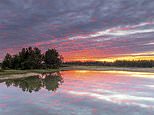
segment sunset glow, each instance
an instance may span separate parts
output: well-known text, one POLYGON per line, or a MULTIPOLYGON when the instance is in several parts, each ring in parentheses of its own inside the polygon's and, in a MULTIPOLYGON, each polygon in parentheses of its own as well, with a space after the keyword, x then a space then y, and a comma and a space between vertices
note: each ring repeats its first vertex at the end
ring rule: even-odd
POLYGON ((69 60, 69 58, 65 60, 66 62, 73 61, 79 61, 83 62, 90 61, 96 61, 105 62, 103 61, 109 62, 113 62, 117 60, 125 60, 129 61, 136 60, 134 61, 141 60, 154 60, 154 56, 127 56, 123 57, 115 57, 101 58, 85 58, 87 57, 80 58, 70 58, 69 60))
POLYGON ((154 60, 154 15, 153 8, 154 2, 153 0, 143 1, 131 1, 127 0, 124 2, 120 0, 115 1, 101 0, 68 0, 66 3, 66 0, 57 1, 47 0, 44 1, 40 0, 37 1, 33 0, 22 0, 24 1, 16 0, 7 0, 7 2, 1 0, 0 23, 0 60, 2 60, 7 52, 13 54, 19 51, 21 48, 30 46, 35 47, 39 47, 43 51, 49 48, 56 48, 63 56, 65 61, 113 61, 117 59, 132 60, 154 60))
POLYGON ((154 115, 154 0, 0 0, 0 115, 103 115, 154 115))

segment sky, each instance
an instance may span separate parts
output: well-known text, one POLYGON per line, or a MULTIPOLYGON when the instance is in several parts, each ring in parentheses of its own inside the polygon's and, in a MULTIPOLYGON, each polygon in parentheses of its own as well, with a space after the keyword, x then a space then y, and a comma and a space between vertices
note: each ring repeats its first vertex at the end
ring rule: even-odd
POLYGON ((50 48, 56 48, 63 56, 65 61, 75 61, 90 60, 101 61, 111 59, 128 59, 133 58, 142 59, 154 59, 154 0, 0 0, 0 60, 3 59, 7 52, 14 54, 18 52, 21 48, 30 46, 37 47, 44 51, 50 48))

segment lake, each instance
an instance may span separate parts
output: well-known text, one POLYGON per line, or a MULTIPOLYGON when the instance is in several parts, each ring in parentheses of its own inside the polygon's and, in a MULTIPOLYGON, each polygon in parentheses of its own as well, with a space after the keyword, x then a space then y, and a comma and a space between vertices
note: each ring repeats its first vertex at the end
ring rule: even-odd
POLYGON ((154 115, 154 73, 136 72, 112 71, 98 71, 76 70, 70 71, 64 71, 56 73, 46 74, 24 78, 19 79, 7 80, 0 81, 0 115, 154 115))

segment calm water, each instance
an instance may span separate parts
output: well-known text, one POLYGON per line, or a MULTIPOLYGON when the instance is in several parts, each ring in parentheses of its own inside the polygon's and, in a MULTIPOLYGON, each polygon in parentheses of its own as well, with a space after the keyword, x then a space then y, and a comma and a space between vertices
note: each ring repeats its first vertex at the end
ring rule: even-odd
POLYGON ((44 75, 12 80, 0 81, 0 115, 154 115, 154 74, 147 73, 133 72, 111 71, 81 71, 77 70, 75 71, 66 71, 58 73, 50 74, 44 74, 44 75))

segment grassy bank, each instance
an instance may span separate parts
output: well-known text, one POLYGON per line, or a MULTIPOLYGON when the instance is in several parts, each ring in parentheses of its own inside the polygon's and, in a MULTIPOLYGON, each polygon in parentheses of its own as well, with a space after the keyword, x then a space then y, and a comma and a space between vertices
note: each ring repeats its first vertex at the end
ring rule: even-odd
POLYGON ((0 70, 0 80, 12 79, 21 78, 32 76, 39 75, 45 73, 50 73, 60 71, 59 69, 40 69, 38 70, 0 70))
POLYGON ((38 74, 44 73, 55 72, 60 70, 58 69, 37 69, 39 70, 35 69, 37 70, 0 70, 0 76, 4 75, 8 75, 21 74, 34 73, 40 73, 38 74))
POLYGON ((104 66, 70 66, 62 68, 62 70, 88 70, 103 71, 124 71, 139 72, 147 72, 154 73, 154 68, 142 68, 128 67, 130 68, 126 67, 118 67, 104 66))
POLYGON ((137 68, 129 67, 131 68, 125 67, 116 67, 100 66, 65 66, 67 67, 63 67, 59 69, 43 69, 27 70, 1 70, 0 68, 0 76, 5 75, 21 74, 32 73, 39 73, 37 74, 47 73, 59 71, 72 70, 89 70, 104 71, 113 71, 111 70, 116 71, 127 71, 142 72, 150 72, 154 73, 154 68, 137 68))
POLYGON ((99 66, 66 66, 68 67, 63 67, 59 69, 46 69, 30 70, 0 70, 0 79, 7 78, 17 78, 26 77, 30 76, 37 75, 44 73, 48 73, 60 71, 75 70, 87 70, 102 71, 123 71, 138 72, 147 72, 154 73, 154 68, 129 68, 119 67, 115 67, 99 66))

